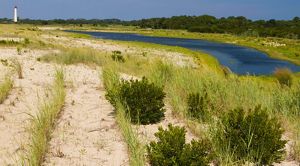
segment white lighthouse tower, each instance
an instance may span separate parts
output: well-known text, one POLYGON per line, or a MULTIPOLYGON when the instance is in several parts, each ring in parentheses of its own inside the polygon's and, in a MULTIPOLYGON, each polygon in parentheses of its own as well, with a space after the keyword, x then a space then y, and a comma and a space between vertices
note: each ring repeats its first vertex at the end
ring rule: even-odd
POLYGON ((13 20, 16 24, 18 21, 18 10, 17 12, 18 9, 16 5, 14 8, 14 19, 13 20))

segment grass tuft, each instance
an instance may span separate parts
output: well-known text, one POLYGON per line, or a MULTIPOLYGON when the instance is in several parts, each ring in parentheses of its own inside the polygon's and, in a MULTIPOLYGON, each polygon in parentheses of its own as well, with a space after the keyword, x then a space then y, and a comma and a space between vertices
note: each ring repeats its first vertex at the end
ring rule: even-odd
POLYGON ((2 104, 9 94, 9 93, 13 87, 13 81, 8 77, 5 78, 3 83, 0 83, 0 104, 2 104))

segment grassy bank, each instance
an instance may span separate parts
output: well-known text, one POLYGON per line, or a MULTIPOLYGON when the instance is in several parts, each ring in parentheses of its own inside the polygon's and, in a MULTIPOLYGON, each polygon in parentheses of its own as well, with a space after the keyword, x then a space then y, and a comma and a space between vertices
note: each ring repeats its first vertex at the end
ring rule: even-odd
POLYGON ((9 94, 9 93, 13 87, 13 80, 12 82, 11 78, 6 77, 3 82, 0 83, 0 104, 2 104, 9 94))
POLYGON ((37 166, 41 165, 43 161, 45 153, 47 152, 48 147, 48 143, 50 139, 50 136, 54 127, 59 114, 63 107, 65 101, 65 97, 66 93, 64 87, 64 75, 62 70, 56 71, 54 83, 51 88, 50 97, 46 99, 40 104, 39 111, 36 116, 33 116, 31 124, 30 133, 30 138, 31 140, 26 150, 26 154, 23 156, 21 156, 22 160, 22 165, 26 165, 37 166))

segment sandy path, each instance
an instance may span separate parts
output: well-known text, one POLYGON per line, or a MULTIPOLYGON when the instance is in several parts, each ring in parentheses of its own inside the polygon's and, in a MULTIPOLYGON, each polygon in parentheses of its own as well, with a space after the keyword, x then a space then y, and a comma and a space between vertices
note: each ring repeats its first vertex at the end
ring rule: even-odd
POLYGON ((113 115, 113 109, 112 107, 105 98, 105 91, 103 87, 100 87, 99 73, 97 71, 83 65, 73 66, 74 65, 66 67, 66 79, 68 83, 66 102, 65 108, 53 134, 53 138, 50 142, 50 148, 49 152, 46 156, 46 162, 42 165, 64 165, 81 166, 85 165, 90 166, 96 165, 115 166, 128 165, 127 147, 123 140, 113 115))
POLYGON ((41 55, 45 53, 44 51, 31 51, 27 53, 22 55, 18 55, 16 49, 6 49, 2 48, 0 51, 0 59, 6 59, 14 57, 22 62, 24 79, 19 79, 15 76, 13 77, 14 81, 14 87, 11 92, 6 101, 2 104, 0 104, 0 166, 11 165, 15 165, 18 160, 18 154, 21 153, 28 139, 28 132, 27 128, 30 122, 30 117, 28 114, 36 114, 39 97, 37 96, 43 97, 45 88, 51 83, 53 79, 54 69, 53 65, 38 63, 40 62, 35 61, 35 57, 41 55))

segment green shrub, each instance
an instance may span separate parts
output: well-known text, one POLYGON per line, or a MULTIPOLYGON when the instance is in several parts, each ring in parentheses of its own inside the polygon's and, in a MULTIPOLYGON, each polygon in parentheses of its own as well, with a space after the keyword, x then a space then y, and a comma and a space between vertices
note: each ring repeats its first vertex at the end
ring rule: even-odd
POLYGON ((18 55, 21 55, 22 53, 22 48, 21 47, 17 47, 17 51, 18 55))
POLYGON ((242 109, 236 109, 230 111, 221 118, 221 122, 215 131, 214 136, 215 147, 219 150, 218 151, 224 154, 232 154, 234 159, 235 160, 244 162, 245 161, 252 162, 256 164, 263 165, 269 165, 281 161, 285 152, 284 148, 286 143, 286 141, 281 140, 283 132, 284 132, 280 124, 276 118, 271 118, 266 111, 260 107, 257 107, 253 110, 249 110, 248 112, 242 109))
POLYGON ((287 68, 279 68, 275 70, 274 75, 282 86, 291 86, 293 81, 292 72, 287 68))
POLYGON ((209 109, 209 104, 208 93, 206 92, 205 91, 203 97, 202 95, 201 97, 199 93, 195 93, 189 94, 188 99, 188 115, 193 118, 198 119, 202 121, 205 121, 208 116, 207 116, 209 109))
POLYGON ((30 44, 30 40, 27 38, 24 39, 24 44, 26 45, 30 44))
POLYGON ((121 62, 124 63, 125 61, 125 59, 122 55, 121 51, 113 51, 111 56, 113 60, 117 62, 121 62))
POLYGON ((130 114, 131 120, 134 123, 148 124, 155 123, 161 121, 164 116, 165 109, 164 108, 164 103, 163 99, 165 98, 165 93, 163 92, 163 88, 157 86, 153 83, 149 83, 146 78, 142 78, 141 82, 137 80, 123 81, 120 90, 120 98, 122 103, 127 109, 127 113, 130 114))
POLYGON ((161 126, 158 131, 155 135, 158 141, 156 142, 152 141, 147 147, 149 161, 151 165, 156 166, 182 166, 197 165, 201 166, 208 165, 212 158, 211 144, 207 140, 203 140, 199 141, 192 140, 190 144, 185 144, 185 136, 186 132, 184 127, 175 127, 170 124, 169 123, 168 130, 163 130, 161 126))

